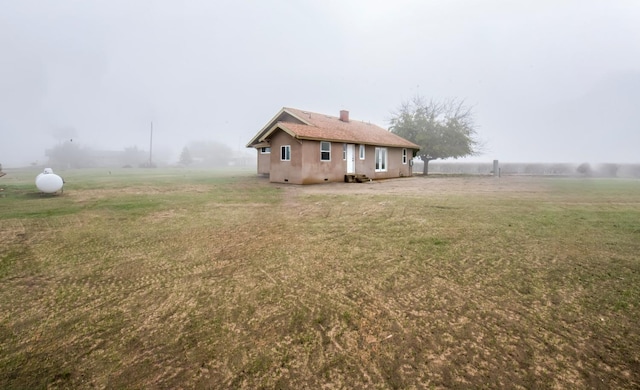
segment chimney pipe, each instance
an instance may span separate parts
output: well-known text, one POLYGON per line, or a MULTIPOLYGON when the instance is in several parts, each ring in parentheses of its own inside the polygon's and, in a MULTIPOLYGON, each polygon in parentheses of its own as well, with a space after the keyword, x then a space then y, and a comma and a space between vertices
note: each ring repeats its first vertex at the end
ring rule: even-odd
POLYGON ((345 110, 341 110, 340 113, 340 120, 344 122, 349 122, 349 111, 345 110))

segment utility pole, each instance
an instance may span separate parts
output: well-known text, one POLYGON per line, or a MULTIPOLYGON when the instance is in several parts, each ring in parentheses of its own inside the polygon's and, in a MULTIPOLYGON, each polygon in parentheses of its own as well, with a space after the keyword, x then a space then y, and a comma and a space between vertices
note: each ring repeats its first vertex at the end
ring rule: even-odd
POLYGON ((152 149, 153 131, 153 123, 151 120, 150 137, 150 141, 149 160, 149 165, 150 169, 153 165, 152 164, 152 149))

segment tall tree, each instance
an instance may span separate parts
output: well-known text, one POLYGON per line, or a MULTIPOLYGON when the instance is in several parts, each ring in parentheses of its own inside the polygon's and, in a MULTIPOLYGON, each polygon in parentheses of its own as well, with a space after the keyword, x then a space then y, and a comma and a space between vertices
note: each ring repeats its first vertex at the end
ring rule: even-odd
POLYGON ((83 168, 92 166, 94 163, 92 159, 90 150, 86 148, 82 148, 76 143, 75 143, 70 140, 59 144, 50 149, 45 149, 45 154, 49 159, 48 164, 53 166, 67 169, 70 168, 83 168))
POLYGON ((428 162, 437 159, 456 158, 479 154, 482 146, 476 133, 472 109, 461 100, 452 99, 441 102, 427 101, 418 95, 411 100, 402 103, 390 120, 390 131, 404 138, 417 144, 421 147, 417 154, 424 162, 423 174, 428 174, 428 162))
POLYGON ((180 156, 179 163, 183 165, 188 166, 192 164, 193 163, 193 159, 189 150, 188 147, 185 146, 182 151, 180 156))

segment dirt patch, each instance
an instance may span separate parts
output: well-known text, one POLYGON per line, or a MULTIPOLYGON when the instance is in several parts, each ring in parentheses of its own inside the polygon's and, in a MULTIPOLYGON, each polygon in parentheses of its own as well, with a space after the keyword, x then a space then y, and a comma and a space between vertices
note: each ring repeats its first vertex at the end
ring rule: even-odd
POLYGON ((496 193, 537 193, 549 191, 548 181, 542 178, 513 176, 496 178, 492 176, 470 176, 454 177, 432 176, 427 177, 413 176, 414 177, 373 181, 362 183, 331 183, 312 185, 276 185, 294 194, 325 194, 338 195, 365 194, 371 195, 375 194, 422 195, 435 193, 442 194, 496 193))

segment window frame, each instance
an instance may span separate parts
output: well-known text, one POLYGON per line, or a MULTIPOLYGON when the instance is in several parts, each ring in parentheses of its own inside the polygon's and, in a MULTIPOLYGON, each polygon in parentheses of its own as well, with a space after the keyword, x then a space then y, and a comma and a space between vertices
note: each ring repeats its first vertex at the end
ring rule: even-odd
POLYGON ((359 146, 359 159, 361 160, 365 160, 366 149, 365 145, 361 144, 359 146))
POLYGON ((280 161, 290 161, 291 159, 291 146, 289 145, 281 145, 280 161))
POLYGON ((347 159, 347 143, 343 143, 343 160, 346 161, 347 159))
POLYGON ((331 142, 327 141, 320 141, 320 161, 331 161, 331 142), (323 150, 323 145, 328 145, 328 150, 323 150), (326 156, 323 154, 326 154, 327 158, 323 158, 326 156))
POLYGON ((271 152, 271 147, 261 147, 260 149, 260 153, 263 154, 270 154, 271 152))
POLYGON ((388 162, 388 151, 386 147, 376 147, 375 150, 375 172, 387 172, 388 162))
POLYGON ((408 153, 407 148, 403 148, 402 151, 402 164, 406 165, 408 161, 408 153))

